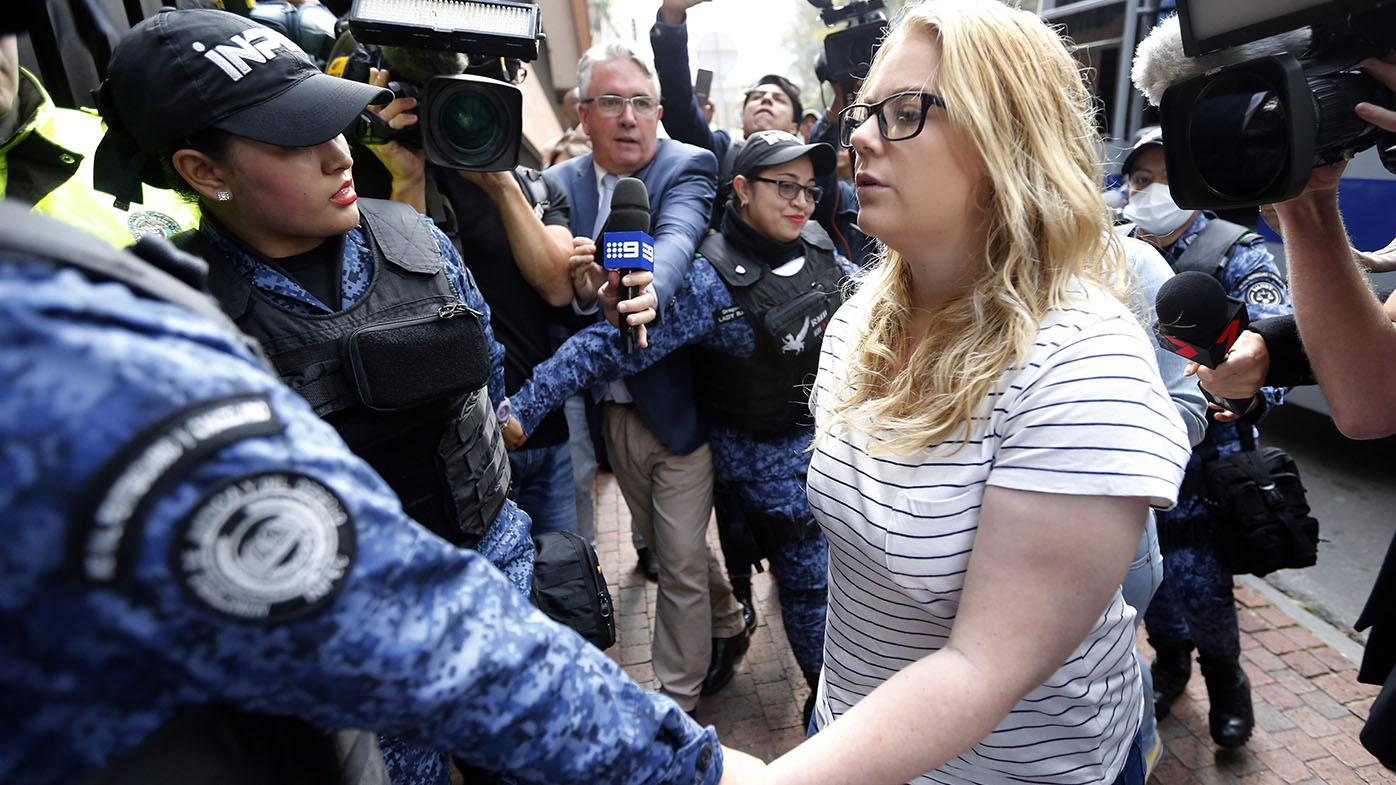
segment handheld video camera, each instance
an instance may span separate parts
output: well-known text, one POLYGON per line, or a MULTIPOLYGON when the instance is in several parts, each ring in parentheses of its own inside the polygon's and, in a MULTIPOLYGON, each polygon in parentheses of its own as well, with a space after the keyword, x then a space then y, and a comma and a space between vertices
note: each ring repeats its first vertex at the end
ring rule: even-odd
POLYGON ((810 4, 820 9, 821 20, 830 27, 848 23, 844 29, 829 33, 824 40, 824 51, 822 61, 816 63, 815 72, 818 79, 839 88, 847 95, 855 92, 857 81, 864 78, 879 45, 887 30, 887 21, 883 10, 885 6, 883 0, 855 0, 839 8, 834 7, 833 0, 808 0, 810 4))
POLYGON ((1183 53, 1191 57, 1221 52, 1304 27, 1312 28, 1311 44, 1302 52, 1285 51, 1223 67, 1168 87, 1160 103, 1165 156, 1172 196, 1181 207, 1222 208, 1258 205, 1291 198, 1303 191, 1313 167, 1344 160, 1380 142, 1380 158, 1388 170, 1396 173, 1396 136, 1366 123, 1354 114, 1354 106, 1361 101, 1396 108, 1396 95, 1358 69, 1362 58, 1383 56, 1396 48, 1396 0, 1302 0, 1285 4, 1293 10, 1278 14, 1266 4, 1243 0, 1177 0, 1183 53))
POLYGON ((395 96, 419 98, 418 125, 400 131, 390 128, 374 113, 365 111, 345 133, 351 142, 374 144, 393 140, 423 148, 429 162, 445 167, 470 171, 507 171, 517 166, 522 137, 522 93, 514 83, 522 76, 522 63, 538 59, 541 33, 538 5, 507 0, 355 0, 347 22, 356 43, 375 46, 362 48, 350 55, 343 76, 366 82, 369 67, 389 67, 376 47, 386 46, 444 51, 466 55, 468 62, 462 73, 431 76, 420 89, 408 80, 388 84, 395 96))

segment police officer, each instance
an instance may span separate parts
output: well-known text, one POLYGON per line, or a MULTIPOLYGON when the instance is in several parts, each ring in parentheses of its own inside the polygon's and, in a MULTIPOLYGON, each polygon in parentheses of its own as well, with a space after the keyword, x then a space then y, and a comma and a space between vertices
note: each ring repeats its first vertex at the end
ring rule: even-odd
MULTIPOLYGON (((1211 422, 1188 463, 1177 507, 1158 514, 1158 531, 1164 566, 1163 581, 1145 613, 1145 626, 1157 655, 1152 667, 1156 715, 1162 720, 1190 677, 1192 651, 1196 648, 1208 692, 1210 734, 1220 747, 1237 747, 1247 742, 1254 724, 1249 682, 1239 663, 1240 646, 1231 575, 1219 562, 1209 533, 1211 529, 1203 455, 1226 455, 1242 450, 1242 428, 1253 442, 1257 435, 1253 424, 1272 406, 1282 404, 1285 387, 1262 387, 1240 422, 1211 422)), ((1121 169, 1130 195, 1122 215, 1134 224, 1128 232, 1158 248, 1175 272, 1199 269, 1215 276, 1230 296, 1244 301, 1252 319, 1292 313, 1287 290, 1273 258, 1260 236, 1204 212, 1180 208, 1170 197, 1161 132, 1156 129, 1142 136, 1128 154, 1121 169)))
MULTIPOLYGON (((531 433, 540 418, 577 390, 639 372, 684 345, 695 345, 695 399, 709 429, 716 477, 715 504, 728 566, 747 567, 767 558, 778 586, 783 624, 791 648, 813 692, 822 666, 824 623, 827 600, 827 546, 810 513, 804 488, 813 429, 808 410, 808 383, 815 372, 824 326, 843 298, 840 284, 855 268, 836 253, 829 237, 810 217, 821 190, 813 183, 835 167, 834 149, 825 144, 804 144, 788 131, 766 130, 754 133, 735 158, 731 200, 726 204, 720 231, 708 233, 662 325, 649 332, 649 349, 626 356, 612 327, 598 323, 573 336, 510 398, 525 433, 531 433)), ((703 695, 719 691, 733 675, 716 638, 712 666, 702 685, 703 695)))
POLYGON ((128 212, 113 208, 111 197, 93 190, 93 154, 103 136, 102 120, 93 112, 56 106, 37 77, 19 65, 17 35, 0 35, 0 195, 33 205, 35 210, 81 227, 117 245, 128 245, 144 235, 170 236, 197 223, 197 212, 170 192, 154 188, 135 193, 128 212))
MULTIPOLYGON (((71 782, 85 771, 106 767, 93 782, 131 773, 129 753, 144 741, 179 738, 186 719, 206 706, 215 717, 230 709, 304 720, 321 727, 365 727, 398 733, 525 782, 715 782, 724 762, 711 737, 662 697, 644 694, 598 651, 529 607, 508 580, 476 553, 452 547, 409 521, 391 490, 299 397, 268 373, 260 355, 204 297, 162 271, 8 202, 0 206, 0 444, 4 444, 0 496, 16 534, 0 545, 6 610, 0 613, 0 727, 7 741, 0 779, 38 783, 71 782)), ((246 771, 211 770, 198 764, 248 766, 266 750, 244 749, 231 758, 208 757, 206 748, 178 747, 176 762, 197 767, 164 775, 223 782, 274 781, 246 771)), ((369 781, 371 762, 361 749, 337 763, 349 770, 294 781, 369 781)), ((186 276, 198 266, 156 246, 142 255, 186 276)))
MULTIPOLYGON (((358 198, 342 130, 383 89, 326 75, 286 36, 239 16, 214 10, 164 11, 136 26, 116 47, 97 99, 110 130, 98 152, 99 186, 123 199, 144 182, 174 188, 199 201, 203 217, 199 229, 176 238, 177 244, 209 262, 208 290, 242 331, 259 340, 283 381, 302 396, 391 487, 413 519, 456 545, 474 548, 507 574, 522 594, 530 589, 534 551, 528 516, 507 499, 510 468, 499 431, 507 417, 502 348, 492 337, 488 307, 446 237, 408 205, 358 198)), ((390 772, 399 782, 443 782, 446 758, 385 736, 383 746, 390 772)))

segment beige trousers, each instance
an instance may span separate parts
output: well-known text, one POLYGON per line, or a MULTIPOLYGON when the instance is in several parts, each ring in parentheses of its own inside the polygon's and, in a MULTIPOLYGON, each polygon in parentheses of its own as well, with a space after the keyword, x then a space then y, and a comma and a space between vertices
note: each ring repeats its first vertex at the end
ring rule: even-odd
POLYGON ((660 567, 652 661, 661 689, 687 711, 695 708, 711 657, 711 638, 737 636, 744 628, 740 604, 735 599, 723 570, 705 540, 714 497, 711 450, 707 443, 687 455, 674 454, 649 430, 634 406, 607 403, 604 410, 604 435, 611 466, 636 528, 657 557, 660 567))

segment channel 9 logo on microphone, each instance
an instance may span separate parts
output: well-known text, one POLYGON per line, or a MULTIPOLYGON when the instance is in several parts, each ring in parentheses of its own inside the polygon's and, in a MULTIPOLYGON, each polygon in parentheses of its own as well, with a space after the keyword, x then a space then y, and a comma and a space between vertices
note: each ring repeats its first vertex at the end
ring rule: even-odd
POLYGON ((645 232, 639 231, 626 231, 624 232, 608 232, 604 235, 602 248, 603 266, 607 269, 640 269, 654 271, 654 242, 652 237, 645 232))

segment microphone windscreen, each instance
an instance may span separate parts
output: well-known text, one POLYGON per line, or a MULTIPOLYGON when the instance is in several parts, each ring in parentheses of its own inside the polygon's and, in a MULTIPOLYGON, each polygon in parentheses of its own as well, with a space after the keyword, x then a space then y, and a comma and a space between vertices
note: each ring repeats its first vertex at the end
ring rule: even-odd
POLYGON ((1190 57, 1184 54, 1178 16, 1173 16, 1157 25, 1136 49, 1131 70, 1131 81, 1147 98, 1151 105, 1158 106, 1166 89, 1176 84, 1201 75, 1211 70, 1264 57, 1287 53, 1300 56, 1308 49, 1313 34, 1309 28, 1303 28, 1197 57, 1190 57))
POLYGON ((643 181, 633 177, 623 177, 618 180, 612 194, 611 209, 602 232, 621 231, 637 231, 650 232, 650 210, 647 190, 643 181))
POLYGON ((1224 288, 1213 276, 1197 271, 1186 271, 1168 280, 1159 288, 1155 305, 1159 327, 1166 334, 1194 344, 1211 344, 1228 324, 1229 301, 1224 288))

